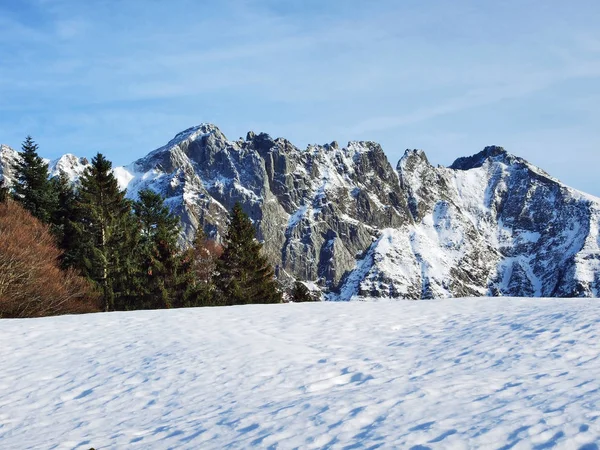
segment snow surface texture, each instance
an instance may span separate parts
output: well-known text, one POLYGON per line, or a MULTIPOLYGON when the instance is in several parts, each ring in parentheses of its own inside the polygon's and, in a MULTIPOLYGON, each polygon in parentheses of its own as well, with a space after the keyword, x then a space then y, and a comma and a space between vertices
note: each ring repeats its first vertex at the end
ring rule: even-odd
POLYGON ((291 304, 100 314, 24 320, 0 320, 0 449, 139 448, 143 449, 254 448, 309 448, 504 449, 597 449, 600 438, 600 303, 590 300, 502 299, 441 300, 417 302, 291 304))

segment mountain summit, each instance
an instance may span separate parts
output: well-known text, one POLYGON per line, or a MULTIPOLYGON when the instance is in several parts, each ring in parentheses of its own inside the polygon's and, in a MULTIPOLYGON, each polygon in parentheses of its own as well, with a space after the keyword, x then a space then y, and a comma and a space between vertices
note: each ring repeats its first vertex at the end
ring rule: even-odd
MULTIPOLYGON (((164 195, 170 208, 183 219, 182 241, 190 242, 198 226, 217 238, 224 232, 228 211, 238 201, 254 222, 267 255, 276 266, 279 277, 314 281, 332 300, 347 300, 360 296, 411 299, 486 295, 503 296, 600 296, 600 250, 599 243, 600 199, 567 187, 538 168, 494 145, 475 155, 458 159, 449 167, 433 167, 422 150, 407 150, 394 170, 379 144, 370 141, 350 142, 344 148, 334 142, 301 150, 284 138, 272 139, 268 134, 249 132, 245 139, 231 141, 214 125, 202 124, 179 133, 165 145, 129 165, 113 169, 122 187, 134 199, 141 188, 150 188, 164 195)), ((88 162, 70 155, 49 164, 54 174, 62 170, 75 180, 88 162)), ((0 150, 0 172, 10 183, 17 154, 4 145, 0 150)))

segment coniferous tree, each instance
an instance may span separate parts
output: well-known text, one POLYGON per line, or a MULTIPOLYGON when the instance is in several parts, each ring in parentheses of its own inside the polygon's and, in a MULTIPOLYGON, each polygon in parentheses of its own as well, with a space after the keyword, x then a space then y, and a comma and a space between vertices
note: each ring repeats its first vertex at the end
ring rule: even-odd
POLYGON ((111 172, 112 164, 100 153, 93 158, 91 166, 86 169, 82 177, 76 205, 78 218, 76 225, 77 243, 72 252, 76 266, 89 278, 98 284, 102 290, 105 311, 113 310, 117 307, 126 308, 122 301, 130 294, 131 280, 135 272, 134 258, 136 241, 138 234, 135 221, 131 213, 131 202, 125 199, 125 192, 119 189, 117 180, 111 172))
POLYGON ((17 164, 16 169, 16 178, 14 186, 14 198, 27 210, 35 217, 45 223, 49 223, 55 207, 56 201, 56 194, 49 180, 48 166, 37 153, 38 145, 32 140, 31 136, 27 136, 22 145, 22 149, 19 153, 20 159, 17 164))
POLYGON ((208 304, 202 302, 201 292, 199 288, 198 281, 195 277, 193 265, 192 249, 187 249, 177 255, 177 271, 173 289, 173 301, 172 306, 176 308, 187 307, 205 306, 208 304))
POLYGON ((139 290, 135 282, 137 274, 139 273, 139 257, 138 248, 140 235, 139 232, 139 224, 132 213, 132 201, 125 200, 128 212, 122 215, 117 222, 116 234, 117 238, 112 247, 112 257, 114 262, 113 289, 115 297, 115 309, 127 310, 138 309, 134 300, 139 290))
POLYGON ((229 225, 224 243, 224 251, 218 262, 217 268, 216 283, 219 293, 219 303, 228 305, 256 303, 278 303, 282 301, 282 296, 275 280, 273 268, 261 252, 262 245, 255 238, 255 231, 252 223, 248 216, 244 213, 240 204, 236 203, 232 211, 229 225))
POLYGON ((77 244, 77 232, 76 223, 78 218, 76 204, 77 196, 73 185, 65 173, 61 172, 59 176, 53 177, 50 181, 56 194, 56 207, 51 218, 52 229, 53 233, 56 237, 59 248, 64 252, 61 258, 61 266, 64 268, 72 267, 75 263, 73 252, 77 244))
POLYGON ((134 203, 134 213, 139 223, 140 235, 137 253, 139 257, 140 270, 138 280, 136 306, 143 308, 168 308, 174 306, 177 302, 178 291, 177 287, 180 264, 177 243, 179 231, 179 218, 172 214, 169 209, 164 203, 162 196, 151 190, 146 189, 139 192, 139 200, 134 203))

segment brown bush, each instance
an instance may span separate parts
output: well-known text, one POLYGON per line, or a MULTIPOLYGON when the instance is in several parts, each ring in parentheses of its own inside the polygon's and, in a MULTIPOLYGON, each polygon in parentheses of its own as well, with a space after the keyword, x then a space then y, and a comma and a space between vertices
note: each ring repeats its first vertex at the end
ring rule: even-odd
POLYGON ((194 273, 197 281, 204 283, 210 283, 215 270, 217 261, 224 251, 223 246, 211 239, 202 239, 196 241, 192 250, 193 266, 194 273))
POLYGON ((58 260, 61 254, 48 227, 35 218, 15 202, 9 200, 0 204, 0 318, 37 317, 60 314, 93 312, 98 310, 98 297, 89 282, 72 271, 64 271, 59 268, 58 260))

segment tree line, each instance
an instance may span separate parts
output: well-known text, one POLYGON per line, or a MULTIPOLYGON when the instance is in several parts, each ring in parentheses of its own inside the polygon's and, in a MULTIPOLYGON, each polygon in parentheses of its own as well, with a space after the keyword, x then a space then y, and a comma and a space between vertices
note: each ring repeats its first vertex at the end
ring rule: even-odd
MULTIPOLYGON (((222 245, 210 239, 200 229, 191 248, 181 249, 178 245, 180 221, 165 204, 161 195, 149 189, 140 191, 137 200, 128 199, 112 172, 112 163, 98 152, 75 186, 64 173, 50 178, 48 166, 38 154, 38 145, 28 136, 23 143, 12 187, 0 186, 0 213, 6 222, 13 222, 13 234, 3 231, 0 219, 0 273, 10 273, 8 260, 17 258, 7 250, 8 246, 26 248, 38 254, 46 268, 20 276, 20 285, 13 280, 11 298, 1 289, 12 284, 0 277, 0 317, 16 317, 57 313, 55 308, 38 307, 38 314, 17 306, 32 303, 23 285, 44 285, 47 278, 54 276, 53 283, 71 286, 65 280, 77 280, 76 288, 62 294, 67 300, 56 301, 61 305, 68 305, 67 312, 87 311, 95 309, 106 311, 263 303, 278 303, 282 301, 282 290, 275 277, 273 268, 263 254, 252 223, 238 203, 233 207, 222 245), (45 253, 35 249, 30 237, 36 233, 44 233, 42 244, 56 249, 45 253), (31 216, 29 227, 17 227, 26 213, 31 216)), ((312 300, 309 291, 298 282, 292 292, 295 301, 312 300)), ((42 304, 45 296, 38 294, 34 297, 42 304)))

